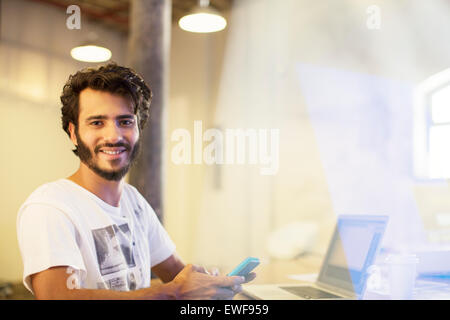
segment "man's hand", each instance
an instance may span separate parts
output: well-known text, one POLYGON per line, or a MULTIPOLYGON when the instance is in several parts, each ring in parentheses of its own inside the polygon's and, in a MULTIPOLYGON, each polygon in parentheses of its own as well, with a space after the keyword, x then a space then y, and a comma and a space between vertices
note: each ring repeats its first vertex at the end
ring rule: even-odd
MULTIPOLYGON (((209 275, 218 276, 219 272, 217 268, 215 268, 210 271, 209 271, 205 268, 201 266, 193 265, 193 270, 199 272, 204 273, 209 275)), ((252 272, 245 276, 245 279, 243 283, 247 283, 255 279, 256 275, 256 273, 252 272)), ((235 293, 236 294, 241 292, 242 290, 241 284, 236 284, 238 285, 233 285, 231 288, 235 293)))
POLYGON ((242 283, 246 282, 246 278, 238 276, 230 276, 210 275, 206 269, 189 264, 178 274, 170 284, 175 291, 176 299, 198 300, 217 299, 231 299, 242 290, 241 285, 242 283))
MULTIPOLYGON (((215 268, 210 271, 209 271, 205 268, 201 266, 193 265, 193 269, 198 272, 209 274, 215 276, 219 275, 219 272, 217 268, 215 268)), ((245 280, 244 283, 250 282, 256 278, 256 274, 255 272, 251 272, 245 276, 245 280)))

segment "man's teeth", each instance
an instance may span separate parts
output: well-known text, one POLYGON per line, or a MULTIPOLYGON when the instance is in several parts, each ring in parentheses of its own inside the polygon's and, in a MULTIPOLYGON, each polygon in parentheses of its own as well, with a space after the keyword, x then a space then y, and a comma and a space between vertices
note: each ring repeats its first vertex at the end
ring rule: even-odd
POLYGON ((107 154, 114 155, 115 155, 120 153, 124 151, 123 150, 119 151, 109 151, 103 150, 101 151, 107 154))

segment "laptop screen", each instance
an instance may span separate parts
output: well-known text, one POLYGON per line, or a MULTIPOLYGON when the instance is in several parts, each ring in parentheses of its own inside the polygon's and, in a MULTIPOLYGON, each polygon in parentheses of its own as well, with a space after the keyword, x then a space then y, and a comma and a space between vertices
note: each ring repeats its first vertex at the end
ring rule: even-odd
POLYGON ((381 244, 382 237, 388 220, 388 216, 374 216, 366 215, 362 216, 354 215, 340 215, 332 238, 319 275, 318 282, 340 288, 350 292, 354 292, 356 296, 360 296, 364 291, 367 278, 367 269, 374 261, 377 253, 381 244))

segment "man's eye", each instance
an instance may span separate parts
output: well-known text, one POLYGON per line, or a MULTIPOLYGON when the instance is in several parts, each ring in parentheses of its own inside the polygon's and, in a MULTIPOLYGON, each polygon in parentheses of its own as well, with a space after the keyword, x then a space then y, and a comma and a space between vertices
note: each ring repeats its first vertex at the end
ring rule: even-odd
POLYGON ((121 123, 122 125, 127 126, 132 126, 134 123, 134 121, 130 120, 122 120, 121 123))
POLYGON ((90 123, 92 124, 90 125, 98 126, 102 124, 102 122, 100 121, 94 121, 90 123))

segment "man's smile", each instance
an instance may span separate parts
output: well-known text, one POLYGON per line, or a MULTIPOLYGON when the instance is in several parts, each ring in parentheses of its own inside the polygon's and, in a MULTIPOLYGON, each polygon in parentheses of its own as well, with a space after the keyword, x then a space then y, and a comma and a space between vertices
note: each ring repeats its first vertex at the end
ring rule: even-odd
POLYGON ((124 147, 113 147, 115 148, 107 147, 103 147, 105 148, 100 148, 98 152, 99 152, 110 155, 118 155, 128 150, 124 147))
POLYGON ((121 149, 123 150, 100 150, 98 153, 102 155, 102 157, 108 160, 112 160, 120 158, 122 155, 126 153, 126 149, 121 149))
POLYGON ((119 159, 127 150, 128 152, 128 148, 124 146, 118 146, 116 147, 102 147, 98 149, 96 153, 101 155, 101 157, 107 160, 112 160, 119 159))

